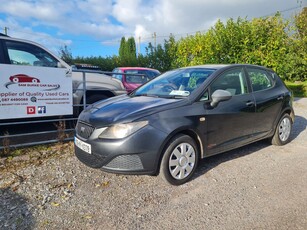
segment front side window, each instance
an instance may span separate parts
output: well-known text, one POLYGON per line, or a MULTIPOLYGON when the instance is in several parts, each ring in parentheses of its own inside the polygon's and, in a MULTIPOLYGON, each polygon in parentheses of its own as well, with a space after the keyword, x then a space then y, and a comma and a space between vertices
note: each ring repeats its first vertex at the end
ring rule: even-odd
POLYGON ((57 67, 58 60, 41 48, 34 45, 20 42, 10 41, 6 41, 5 43, 8 51, 8 55, 10 60, 10 63, 16 65, 38 66, 51 67, 57 67))
POLYGON ((252 68, 247 68, 247 70, 251 83, 253 91, 259 91, 267 89, 272 87, 273 86, 273 82, 272 79, 266 71, 260 69, 252 68))
POLYGON ((234 68, 236 69, 232 69, 225 72, 220 76, 212 83, 210 87, 211 91, 211 94, 215 91, 219 89, 221 90, 225 90, 231 93, 231 95, 235 96, 236 95, 240 95, 248 93, 248 91, 246 79, 244 73, 243 68, 234 68))

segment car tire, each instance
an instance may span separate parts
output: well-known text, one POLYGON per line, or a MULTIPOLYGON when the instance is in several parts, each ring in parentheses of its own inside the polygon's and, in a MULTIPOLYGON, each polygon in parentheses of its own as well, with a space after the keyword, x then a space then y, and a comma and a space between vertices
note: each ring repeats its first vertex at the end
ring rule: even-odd
POLYGON ((190 136, 184 135, 177 135, 171 139, 167 146, 162 159, 160 169, 160 174, 163 179, 169 183, 173 185, 180 185, 186 183, 193 175, 196 168, 198 164, 199 158, 199 153, 198 148, 194 140, 190 136))
POLYGON ((290 140, 290 136, 292 128, 292 120, 289 114, 284 114, 279 121, 276 127, 275 132, 271 140, 271 144, 279 146, 287 144, 290 140))

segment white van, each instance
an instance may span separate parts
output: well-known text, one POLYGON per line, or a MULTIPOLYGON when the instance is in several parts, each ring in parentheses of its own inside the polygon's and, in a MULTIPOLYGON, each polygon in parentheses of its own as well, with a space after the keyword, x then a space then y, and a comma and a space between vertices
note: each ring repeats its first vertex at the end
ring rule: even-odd
POLYGON ((78 115, 79 111, 73 109, 73 105, 79 105, 83 103, 84 94, 87 97, 86 103, 92 103, 99 100, 121 94, 126 93, 125 89, 120 81, 104 74, 92 73, 86 74, 86 84, 83 84, 83 72, 72 72, 72 68, 66 63, 44 47, 36 43, 25 40, 13 38, 0 34, 0 119, 28 118, 37 117, 71 115, 73 114, 78 115), (86 85, 85 90, 82 88, 86 85))

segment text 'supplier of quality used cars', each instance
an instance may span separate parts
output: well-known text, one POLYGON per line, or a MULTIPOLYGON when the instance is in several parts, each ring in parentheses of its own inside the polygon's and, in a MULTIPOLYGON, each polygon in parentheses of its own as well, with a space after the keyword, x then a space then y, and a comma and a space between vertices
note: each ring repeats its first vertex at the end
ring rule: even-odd
POLYGON ((131 93, 101 101, 89 106, 80 114, 76 128, 75 141, 75 154, 80 161, 93 168, 99 168, 105 171, 114 173, 160 175, 168 182, 175 185, 180 185, 191 179, 200 159, 243 146, 262 139, 269 139, 274 145, 283 145, 289 142, 294 116, 291 93, 275 72, 265 67, 243 64, 233 65, 206 65, 181 68, 167 72, 150 81, 131 93))

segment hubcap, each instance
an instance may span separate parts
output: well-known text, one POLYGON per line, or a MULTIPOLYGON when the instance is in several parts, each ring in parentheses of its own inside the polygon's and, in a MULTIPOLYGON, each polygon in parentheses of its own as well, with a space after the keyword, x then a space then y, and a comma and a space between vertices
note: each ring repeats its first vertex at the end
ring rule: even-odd
POLYGON ((279 136, 280 140, 284 142, 285 141, 289 138, 290 133, 291 129, 291 120, 290 122, 289 118, 285 117, 280 123, 279 128, 279 136))
POLYGON ((193 146, 188 143, 181 143, 174 149, 170 156, 169 161, 169 170, 173 178, 178 179, 183 179, 190 175, 195 165, 195 151, 193 147, 193 146))

